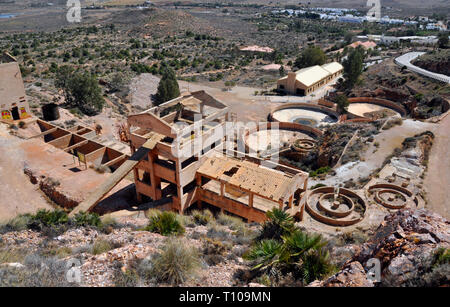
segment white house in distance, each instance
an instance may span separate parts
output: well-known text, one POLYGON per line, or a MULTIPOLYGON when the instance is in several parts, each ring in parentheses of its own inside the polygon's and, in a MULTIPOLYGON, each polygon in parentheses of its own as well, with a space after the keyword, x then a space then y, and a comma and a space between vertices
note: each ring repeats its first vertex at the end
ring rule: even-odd
POLYGON ((321 66, 317 65, 305 68, 302 69, 296 72, 291 72, 286 76, 278 80, 277 85, 278 91, 290 94, 304 96, 309 95, 330 82, 342 74, 343 66, 337 62, 331 62, 321 66))

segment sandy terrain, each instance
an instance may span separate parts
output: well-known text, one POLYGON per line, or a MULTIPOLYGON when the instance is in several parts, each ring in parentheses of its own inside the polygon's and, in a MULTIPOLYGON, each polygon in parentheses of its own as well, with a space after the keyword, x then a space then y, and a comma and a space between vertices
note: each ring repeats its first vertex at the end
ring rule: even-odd
POLYGON ((51 209, 52 207, 37 187, 30 183, 28 178, 23 172, 24 163, 23 152, 16 147, 23 141, 11 136, 7 130, 7 126, 0 123, 0 193, 1 197, 0 204, 0 222, 6 221, 14 217, 18 214, 28 213, 32 213, 42 208, 51 209))
MULTIPOLYGON (((364 103, 351 103, 348 108, 348 112, 363 117, 365 117, 364 113, 367 113, 386 110, 386 111, 391 112, 396 112, 391 109, 384 107, 372 104, 364 103)), ((397 113, 396 113, 395 117, 401 117, 401 115, 397 113)))
POLYGON ((428 204, 427 202, 427 207, 450 220, 450 187, 450 139, 449 135, 450 129, 450 115, 447 115, 440 123, 435 132, 435 139, 430 156, 428 169, 424 184, 427 191, 428 204))

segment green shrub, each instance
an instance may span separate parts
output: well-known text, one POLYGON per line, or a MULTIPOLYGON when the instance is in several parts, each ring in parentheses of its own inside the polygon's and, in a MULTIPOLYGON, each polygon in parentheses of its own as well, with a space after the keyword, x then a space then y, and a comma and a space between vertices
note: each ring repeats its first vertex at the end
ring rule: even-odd
POLYGON ((197 249, 193 247, 188 246, 183 240, 171 238, 165 244, 162 248, 161 252, 153 256, 152 261, 151 259, 152 265, 150 275, 155 277, 158 281, 169 283, 173 285, 177 285, 187 280, 198 267, 200 263, 197 249))
POLYGON ((19 215, 9 221, 5 224, 1 225, 0 228, 1 229, 0 233, 3 233, 11 231, 22 231, 27 229, 32 217, 30 214, 22 214, 24 215, 19 215))
POLYGON ((321 235, 309 235, 296 228, 289 234, 282 236, 281 240, 263 240, 256 243, 245 257, 245 258, 254 262, 253 270, 258 270, 264 274, 274 274, 274 272, 291 272, 295 278, 300 279, 305 285, 317 279, 321 279, 335 272, 336 268, 331 263, 329 257, 329 252, 325 248, 327 242, 322 239, 321 235))
POLYGON ((322 167, 314 171, 310 172, 310 177, 316 177, 317 175, 324 174, 328 173, 331 169, 331 167, 327 166, 323 167, 322 167))
POLYGON ((167 236, 174 234, 175 235, 179 235, 184 234, 185 230, 178 219, 176 214, 172 212, 160 212, 150 217, 150 221, 148 225, 145 230, 152 232, 158 233, 162 235, 167 236))
POLYGON ((295 227, 293 217, 288 213, 284 211, 277 208, 275 208, 265 214, 270 219, 263 223, 259 234, 256 240, 271 239, 280 240, 282 236, 291 232, 295 227))
POLYGON ((73 221, 76 226, 89 226, 100 227, 102 226, 102 222, 98 214, 94 213, 86 212, 79 212, 74 216, 73 221))
POLYGON ((224 257, 229 250, 231 249, 231 245, 220 241, 211 239, 209 238, 205 238, 203 248, 203 257, 208 264, 209 265, 216 265, 224 261, 224 257))
POLYGON ((197 210, 193 210, 191 215, 192 215, 193 218, 195 223, 198 225, 206 225, 215 219, 212 213, 208 210, 201 211, 197 210))
POLYGON ((433 267, 439 266, 440 265, 447 264, 447 266, 450 262, 450 249, 441 247, 437 249, 433 256, 433 267))
POLYGON ((30 228, 30 223, 31 225, 40 227, 45 226, 50 227, 59 225, 66 224, 69 220, 67 213, 61 210, 54 210, 52 211, 44 209, 40 209, 35 215, 32 215, 30 221, 29 226, 30 228))
POLYGON ((94 255, 98 255, 104 253, 113 249, 114 247, 109 241, 101 239, 95 241, 92 247, 91 252, 94 255))
POLYGON ((227 226, 231 229, 233 230, 237 230, 244 225, 244 222, 240 218, 232 216, 222 213, 220 213, 217 218, 217 222, 222 225, 227 226))

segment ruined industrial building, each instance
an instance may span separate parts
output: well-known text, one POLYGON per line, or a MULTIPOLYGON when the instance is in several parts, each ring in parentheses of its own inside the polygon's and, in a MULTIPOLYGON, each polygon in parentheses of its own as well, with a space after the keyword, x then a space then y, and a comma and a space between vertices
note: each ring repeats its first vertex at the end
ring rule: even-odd
MULTIPOLYGON (((273 2, 262 4, 162 2, 104 1, 82 8, 83 21, 48 33, 19 28, 25 15, 0 14, 0 286, 195 287, 201 292, 207 287, 258 287, 262 293, 270 293, 270 287, 449 287, 450 215, 450 161, 448 135, 450 127, 449 51, 446 32, 426 28, 429 19, 408 20, 408 24, 366 21, 361 29, 340 19, 352 19, 349 9, 317 8, 317 4, 292 4, 283 9, 273 2), (397 40, 398 35, 421 30, 429 35, 397 40)), ((28 8, 61 14, 61 3, 28 8)))

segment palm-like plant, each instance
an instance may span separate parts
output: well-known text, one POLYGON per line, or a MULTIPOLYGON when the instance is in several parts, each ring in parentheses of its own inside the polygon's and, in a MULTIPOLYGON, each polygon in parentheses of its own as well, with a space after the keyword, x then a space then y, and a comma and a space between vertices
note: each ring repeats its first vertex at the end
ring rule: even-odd
POLYGON ((281 235, 281 240, 267 239, 257 242, 247 255, 246 259, 254 261, 255 264, 252 270, 269 271, 273 271, 278 270, 292 272, 297 276, 299 276, 304 283, 308 283, 316 279, 321 278, 334 271, 334 267, 329 260, 329 254, 325 247, 327 242, 323 240, 321 235, 311 235, 302 231, 294 227, 289 231, 285 231, 285 235, 281 235))
POLYGON ((245 257, 246 259, 257 262, 253 269, 260 269, 264 270, 271 266, 278 261, 282 250, 282 243, 278 241, 269 239, 271 240, 263 240, 258 242, 250 251, 245 257))
POLYGON ((291 233, 295 228, 294 220, 292 216, 286 212, 277 208, 275 208, 265 214, 269 220, 264 223, 261 230, 257 240, 272 239, 277 240, 281 240, 281 236, 291 233))
POLYGON ((308 284, 314 280, 321 279, 335 272, 336 270, 335 266, 330 263, 329 258, 329 252, 323 249, 311 251, 305 254, 302 260, 302 264, 298 268, 300 274, 302 279, 303 283, 308 284))

